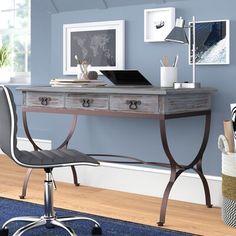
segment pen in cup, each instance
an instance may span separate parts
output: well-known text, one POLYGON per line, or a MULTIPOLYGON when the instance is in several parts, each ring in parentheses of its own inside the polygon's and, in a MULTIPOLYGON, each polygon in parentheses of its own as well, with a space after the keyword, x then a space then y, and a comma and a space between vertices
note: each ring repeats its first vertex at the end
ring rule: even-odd
POLYGON ((179 59, 178 53, 175 57, 174 64, 173 62, 173 67, 176 67, 178 62, 178 57, 179 59))
POLYGON ((163 56, 162 63, 163 61, 164 66, 168 67, 169 66, 168 57, 167 56, 163 56))
POLYGON ((160 63, 162 67, 166 66, 164 65, 162 60, 160 60, 160 63))
MULTIPOLYGON (((160 59, 160 63, 162 67, 168 67, 169 65, 168 59, 167 56, 164 56, 163 59, 160 59)), ((172 67, 177 67, 178 60, 179 58, 178 53, 175 57, 172 67)))
POLYGON ((170 66, 169 65, 167 56, 162 56, 164 57, 160 60, 161 66, 166 67, 170 66))

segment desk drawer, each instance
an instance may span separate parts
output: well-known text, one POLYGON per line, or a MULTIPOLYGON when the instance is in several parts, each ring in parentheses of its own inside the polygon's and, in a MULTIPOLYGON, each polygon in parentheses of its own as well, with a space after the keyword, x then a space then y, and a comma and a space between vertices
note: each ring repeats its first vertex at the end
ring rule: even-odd
POLYGON ((110 108, 111 110, 120 111, 125 111, 142 112, 158 114, 158 96, 153 96, 145 95, 147 96, 137 95, 112 95, 110 98, 110 108))
POLYGON ((64 106, 64 97, 60 95, 62 94, 56 93, 49 93, 31 92, 27 92, 25 102, 26 106, 35 106, 44 107, 59 108, 63 108, 64 106))
POLYGON ((108 109, 108 97, 103 95, 85 94, 68 94, 66 97, 66 102, 65 100, 66 108, 79 108, 95 110, 99 109, 106 110, 108 109))
POLYGON ((205 94, 201 93, 198 94, 182 94, 165 96, 161 96, 159 97, 160 111, 162 113, 169 114, 174 113, 178 113, 196 111, 209 110, 211 106, 211 98, 210 94, 206 93, 205 94))

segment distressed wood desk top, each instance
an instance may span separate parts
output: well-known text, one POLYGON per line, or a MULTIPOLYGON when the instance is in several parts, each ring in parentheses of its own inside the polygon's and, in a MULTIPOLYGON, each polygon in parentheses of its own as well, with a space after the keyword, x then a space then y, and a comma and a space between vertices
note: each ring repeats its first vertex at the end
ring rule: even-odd
POLYGON ((23 92, 23 109, 29 111, 68 113, 74 113, 90 115, 101 115, 124 116, 147 117, 154 118, 160 115, 188 113, 203 111, 210 110, 211 104, 211 93, 215 90, 208 88, 186 89, 160 88, 158 87, 99 87, 94 88, 84 87, 80 88, 64 87, 36 86, 26 87, 16 88, 23 92))

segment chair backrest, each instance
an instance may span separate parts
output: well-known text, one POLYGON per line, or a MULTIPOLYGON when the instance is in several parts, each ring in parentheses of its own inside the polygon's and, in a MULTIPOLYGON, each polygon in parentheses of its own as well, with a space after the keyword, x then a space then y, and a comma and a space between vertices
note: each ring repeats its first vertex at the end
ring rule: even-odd
POLYGON ((2 85, 0 85, 0 147, 5 154, 10 157, 15 161, 18 162, 16 158, 15 157, 15 152, 18 151, 17 146, 16 148, 17 142, 16 136, 17 130, 17 122, 16 107, 14 101, 13 95, 10 89, 2 85))

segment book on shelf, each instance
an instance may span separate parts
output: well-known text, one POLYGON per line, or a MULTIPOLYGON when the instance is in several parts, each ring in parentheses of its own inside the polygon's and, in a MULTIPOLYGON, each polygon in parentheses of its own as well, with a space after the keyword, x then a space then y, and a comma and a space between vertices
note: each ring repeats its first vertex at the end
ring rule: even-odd
POLYGON ((100 80, 87 80, 69 79, 53 79, 50 81, 50 85, 53 87, 94 87, 105 86, 106 84, 106 83, 100 80))

